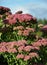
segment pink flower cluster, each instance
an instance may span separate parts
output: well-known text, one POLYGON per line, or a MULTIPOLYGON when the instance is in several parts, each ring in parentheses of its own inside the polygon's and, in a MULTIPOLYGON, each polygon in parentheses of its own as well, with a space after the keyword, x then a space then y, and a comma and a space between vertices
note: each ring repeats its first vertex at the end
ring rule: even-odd
POLYGON ((12 19, 8 18, 10 19, 5 19, 2 21, 6 24, 15 24, 16 23, 15 19, 12 19))
POLYGON ((18 59, 22 58, 20 59, 24 59, 24 61, 31 59, 34 57, 38 58, 39 56, 37 52, 35 52, 35 50, 39 51, 41 49, 39 47, 43 45, 43 46, 47 46, 47 39, 40 39, 42 40, 37 40, 39 41, 32 43, 34 44, 27 44, 27 41, 26 40, 22 40, 11 42, 1 42, 0 45, 0 52, 4 52, 13 53, 17 53, 16 58, 18 59), (28 54, 23 54, 23 52, 28 52, 28 54), (32 50, 33 50, 33 51, 32 52, 32 50))
POLYGON ((23 36, 28 36, 30 32, 31 31, 25 30, 23 32, 23 36))
POLYGON ((5 51, 9 52, 13 52, 12 53, 19 51, 18 52, 26 51, 24 52, 31 52, 31 50, 40 50, 39 46, 43 46, 41 45, 46 46, 47 46, 47 39, 43 39, 41 40, 37 40, 39 41, 32 43, 34 44, 28 45, 26 40, 21 40, 13 42, 1 42, 0 45, 0 52, 7 52, 5 51), (17 51, 16 48, 15 47, 17 47, 17 51))
POLYGON ((31 56, 31 58, 34 57, 38 57, 38 54, 35 52, 31 52, 33 53, 29 53, 29 56, 31 56))
POLYGON ((35 32, 35 29, 34 28, 26 27, 26 30, 30 31, 35 32))
POLYGON ((36 47, 45 46, 47 46, 47 39, 43 39, 43 38, 39 40, 38 41, 33 43, 32 45, 36 47))
POLYGON ((29 34, 35 31, 34 28, 29 28, 28 26, 25 30, 22 26, 21 28, 19 27, 18 35, 28 36, 29 34), (20 31, 20 29, 21 29, 21 30, 20 31))
POLYGON ((7 42, 3 42, 1 43, 0 44, 0 52, 7 52, 12 53, 10 52, 14 53, 17 52, 16 48, 13 48, 13 47, 16 42, 11 42, 5 43, 7 42))
POLYGON ((36 20, 37 19, 34 20, 34 17, 32 15, 28 14, 22 14, 16 13, 18 14, 13 14, 8 16, 3 22, 5 23, 6 21, 8 25, 9 24, 15 24, 17 22, 21 22, 19 23, 25 22, 34 21, 35 22, 36 20), (9 22, 7 22, 7 21, 8 21, 9 22))
POLYGON ((25 51, 26 52, 30 52, 32 50, 39 50, 39 48, 38 47, 34 47, 30 45, 28 45, 26 40, 18 40, 20 41, 10 42, 1 42, 0 45, 0 52, 10 52, 14 53, 18 51, 19 52, 25 51), (17 51, 16 49, 17 46, 17 51))
POLYGON ((18 27, 14 27, 13 30, 23 30, 25 28, 22 26, 16 26, 18 27))
POLYGON ((26 61, 32 59, 33 57, 37 57, 36 58, 40 56, 35 52, 31 52, 33 53, 29 53, 29 55, 19 54, 15 57, 18 59, 24 59, 24 61, 26 61))
POLYGON ((14 53, 18 51, 16 49, 15 46, 20 47, 18 46, 23 46, 27 43, 26 40, 18 40, 20 41, 10 42, 1 42, 0 45, 0 52, 10 52, 14 53))
POLYGON ((24 28, 24 26, 16 26, 18 27, 14 27, 13 30, 17 30, 19 32, 16 34, 24 36, 28 36, 30 33, 35 32, 35 29, 33 28, 28 27, 24 28))
POLYGON ((8 51, 9 48, 10 50, 14 48, 14 46, 18 47, 18 51, 22 51, 22 50, 27 52, 31 52, 30 51, 35 49, 38 50, 40 49, 37 47, 43 46, 41 45, 46 46, 47 46, 47 39, 43 39, 41 40, 37 40, 39 41, 32 43, 34 44, 28 45, 26 40, 21 40, 13 42, 1 42, 0 45, 0 53, 2 49, 3 53, 5 51, 3 50, 8 51))

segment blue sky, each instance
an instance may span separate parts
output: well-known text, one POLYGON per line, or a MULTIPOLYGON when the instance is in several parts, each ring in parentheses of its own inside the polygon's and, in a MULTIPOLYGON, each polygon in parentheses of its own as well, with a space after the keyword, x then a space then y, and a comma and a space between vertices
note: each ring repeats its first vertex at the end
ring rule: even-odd
POLYGON ((47 0, 0 0, 0 6, 2 6, 9 7, 14 14, 16 11, 22 10, 24 14, 25 13, 28 13, 34 16, 35 17, 44 19, 42 18, 46 18, 47 20, 47 0))

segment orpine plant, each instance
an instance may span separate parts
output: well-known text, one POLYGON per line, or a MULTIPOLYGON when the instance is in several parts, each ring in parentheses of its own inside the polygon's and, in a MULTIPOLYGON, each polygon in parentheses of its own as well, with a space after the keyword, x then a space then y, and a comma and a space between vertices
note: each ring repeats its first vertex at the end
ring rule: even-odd
MULTIPOLYGON (((5 61, 4 60, 4 64, 6 62, 9 64, 7 65, 12 64, 14 65, 15 64, 21 65, 24 65, 24 63, 25 61, 25 65, 26 65, 31 64, 29 65, 38 64, 38 65, 41 64, 46 65, 47 63, 47 39, 40 39, 42 40, 37 40, 39 41, 32 43, 34 44, 27 44, 27 41, 25 40, 21 40, 13 42, 4 42, 0 43, 0 57, 3 57, 5 61), (8 60, 5 60, 6 59, 8 60), (44 63, 44 61, 45 61, 45 62, 44 63)), ((0 62, 2 62, 1 60, 0 62)), ((3 60, 3 59, 2 58, 2 60, 3 60)))
POLYGON ((34 21, 32 22, 31 23, 38 23, 36 21, 36 17, 35 19, 32 15, 28 14, 15 14, 8 16, 3 22, 5 23, 6 21, 8 25, 9 24, 11 24, 11 25, 19 22, 20 23, 24 23, 22 22, 28 23, 29 22, 30 23, 30 21, 34 21), (11 20, 12 20, 12 21, 11 22, 11 20), (7 22, 7 21, 8 21, 9 22, 7 22))
MULTIPOLYGON (((40 30, 42 28, 45 28, 43 30, 45 31, 46 30, 45 26, 43 27, 42 25, 40 29, 39 26, 38 28, 38 23, 36 19, 36 18, 29 14, 23 14, 22 11, 19 11, 14 14, 11 14, 10 9, 2 7, 0 7, 1 13, 0 20, 1 18, 0 22, 4 24, 0 26, 0 60, 1 58, 0 63, 2 65, 47 65, 47 37, 44 38, 46 39, 42 38, 43 36, 42 37, 43 32, 42 34, 40 30)), ((46 36, 45 34, 44 36, 46 36)))
POLYGON ((1 29, 2 34, 1 37, 2 41, 12 41, 16 40, 25 39, 27 40, 29 36, 29 40, 30 39, 36 38, 35 39, 37 38, 35 36, 37 35, 34 35, 35 30, 36 32, 36 24, 37 22, 36 17, 35 19, 32 15, 28 14, 23 14, 19 13, 21 14, 17 13, 15 14, 14 14, 6 16, 6 18, 4 18, 2 22, 4 23, 4 27, 3 25, 1 29), (35 25, 35 26, 34 27, 34 25, 35 25), (8 34, 8 32, 9 32, 9 33, 8 34), (33 33, 33 34, 32 35, 32 33, 33 33))

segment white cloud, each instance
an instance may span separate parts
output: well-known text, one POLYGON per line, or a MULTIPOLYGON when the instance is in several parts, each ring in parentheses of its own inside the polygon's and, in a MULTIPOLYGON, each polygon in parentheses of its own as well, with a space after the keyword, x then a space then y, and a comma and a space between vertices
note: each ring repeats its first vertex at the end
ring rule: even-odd
POLYGON ((47 18, 47 6, 46 8, 47 4, 43 3, 37 3, 39 4, 33 3, 29 3, 27 4, 23 6, 24 5, 19 6, 19 5, 13 8, 14 9, 11 8, 13 13, 18 12, 16 11, 22 10, 24 12, 22 13, 27 13, 31 14, 36 17, 39 18, 47 18))
POLYGON ((14 13, 18 11, 23 11, 23 13, 29 13, 29 11, 26 7, 20 6, 16 6, 18 7, 14 7, 12 10, 12 13, 14 13))
POLYGON ((30 13, 34 16, 38 18, 46 18, 47 20, 47 4, 45 3, 27 3, 29 4, 25 6, 28 6, 26 7, 28 11, 29 10, 30 13))

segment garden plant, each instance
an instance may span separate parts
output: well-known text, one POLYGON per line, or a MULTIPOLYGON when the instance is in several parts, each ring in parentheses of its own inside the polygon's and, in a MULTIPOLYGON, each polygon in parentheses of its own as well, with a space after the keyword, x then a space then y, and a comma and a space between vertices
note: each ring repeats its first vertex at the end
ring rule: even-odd
POLYGON ((6 7, 0 6, 0 65, 47 65, 47 20, 42 20, 44 21, 40 20, 36 20, 38 19, 34 17, 30 14, 25 14, 21 11, 19 11, 14 14, 13 15, 10 9, 6 7))

